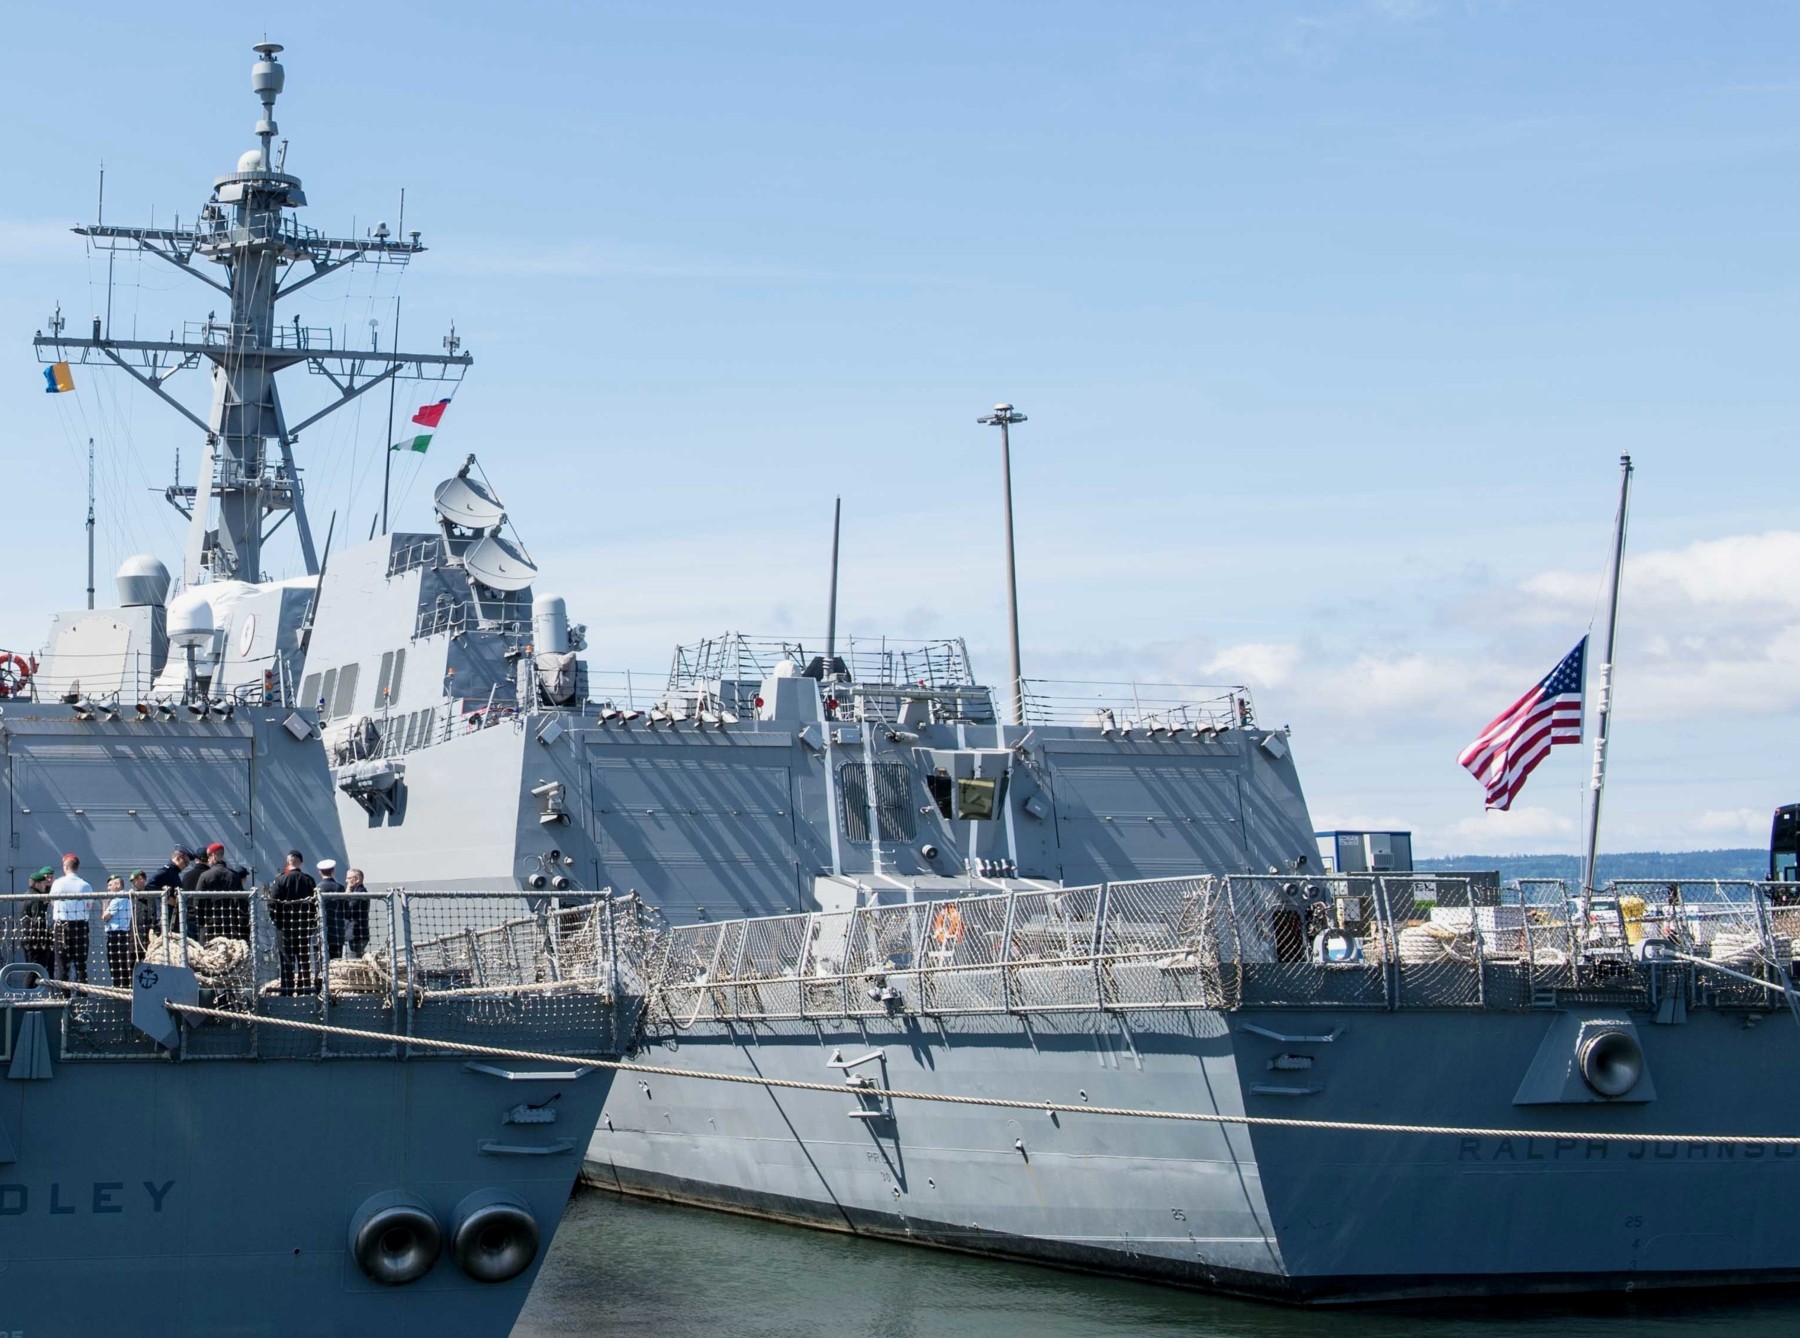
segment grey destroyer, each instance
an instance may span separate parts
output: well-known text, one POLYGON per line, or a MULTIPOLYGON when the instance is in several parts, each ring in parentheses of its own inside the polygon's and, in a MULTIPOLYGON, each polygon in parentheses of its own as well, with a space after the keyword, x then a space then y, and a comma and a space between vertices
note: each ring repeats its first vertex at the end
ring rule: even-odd
MULTIPOLYGON (((158 867, 174 848, 216 843, 237 886, 267 885, 291 848, 316 859, 345 850, 315 713, 272 671, 229 684, 206 672, 232 589, 193 580, 179 595, 158 560, 140 556, 120 570, 116 600, 57 615, 45 655, 0 654, 0 813, 12 891, 0 897, 0 1331, 23 1336, 106 1333, 123 1322, 140 1334, 206 1338, 266 1332, 499 1336, 510 1331, 555 1231, 612 1075, 603 1063, 630 1045, 642 1003, 640 918, 632 905, 599 895, 568 904, 519 892, 341 891, 274 906, 265 892, 218 888, 100 890, 106 873, 158 867), (336 912, 360 925, 358 952, 334 952, 325 939, 336 912), (33 867, 60 862, 70 877, 45 889, 33 867)), ((258 451, 281 414, 252 371, 263 354, 294 349, 267 321, 269 294, 355 258, 360 250, 301 228, 283 215, 304 197, 271 153, 279 46, 261 45, 252 79, 266 109, 255 147, 218 181, 194 228, 86 230, 190 268, 211 261, 233 304, 183 351, 94 330, 88 353, 137 367, 206 360, 213 370, 215 415, 258 451)), ((239 539, 283 518, 282 467, 216 457, 239 539)), ((266 644, 242 621, 232 630, 244 650, 266 644)), ((159 390, 173 364, 145 374, 159 390)))
POLYGON ((1782 1191, 1796 1175, 1792 913, 1760 883, 1612 887, 1584 902, 1573 885, 1501 889, 1492 878, 1322 873, 1289 732, 1263 725, 1247 688, 1023 683, 1015 703, 978 681, 960 641, 827 640, 819 650, 732 635, 681 648, 657 688, 592 668, 560 598, 530 594, 528 556, 495 489, 469 466, 437 490, 437 530, 394 534, 335 556, 321 586, 301 692, 327 699, 335 789, 352 851, 383 874, 578 896, 584 887, 636 892, 676 922, 659 944, 643 1043, 666 1072, 616 1084, 587 1152, 584 1178, 594 1186, 892 1239, 1301 1302, 1779 1281, 1800 1275, 1800 1247, 1780 1226, 1782 1191), (378 664, 387 694, 343 689, 378 664), (1647 925, 1670 949, 1647 956, 1647 925))
MULTIPOLYGON (((650 900, 674 926, 656 945, 641 1041, 660 1070, 614 1084, 587 1148, 584 1176, 597 1186, 907 1241, 1303 1302, 1783 1280, 1800 1276, 1800 1244, 1783 1222, 1799 1159, 1791 914, 1760 884, 1500 891, 1486 879, 1322 872, 1289 731, 1266 726, 1247 688, 1141 684, 982 683, 960 641, 710 639, 680 648, 657 681, 597 667, 563 597, 536 591, 538 571, 497 487, 472 457, 434 489, 429 523, 342 547, 289 583, 262 580, 248 507, 302 509, 301 474, 272 383, 284 366, 324 367, 346 397, 407 367, 452 377, 467 356, 353 352, 299 331, 229 360, 207 429, 212 448, 194 488, 186 579, 212 589, 218 630, 194 668, 219 693, 271 683, 317 710, 348 851, 383 883, 486 890, 567 905, 650 900)), ((57 331, 39 340, 46 357, 119 361, 129 350, 57 331)), ((55 689, 77 677, 73 633, 59 626, 40 677, 55 689)), ((204 346, 155 347, 133 355, 145 359, 207 356, 204 346)), ((387 258, 418 244, 376 236, 366 249, 387 258)))

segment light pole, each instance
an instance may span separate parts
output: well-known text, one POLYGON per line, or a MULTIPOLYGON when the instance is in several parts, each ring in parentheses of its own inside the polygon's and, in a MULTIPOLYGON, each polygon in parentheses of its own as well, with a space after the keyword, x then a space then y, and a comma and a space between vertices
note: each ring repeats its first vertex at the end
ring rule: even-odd
POLYGON ((1009 426, 1027 421, 1027 416, 1015 410, 1010 403, 996 404, 993 414, 977 419, 979 424, 999 427, 1001 433, 1004 501, 1004 522, 1009 610, 1010 666, 1012 723, 1022 726, 1024 722, 1016 570, 1010 461, 1009 426))

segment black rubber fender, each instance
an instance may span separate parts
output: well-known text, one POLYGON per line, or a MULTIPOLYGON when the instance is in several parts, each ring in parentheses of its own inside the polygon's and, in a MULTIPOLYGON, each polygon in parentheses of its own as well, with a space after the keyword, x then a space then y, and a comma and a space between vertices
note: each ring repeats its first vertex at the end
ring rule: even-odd
POLYGON ((526 1272, 537 1258, 541 1236, 535 1217, 520 1199, 501 1190, 485 1190, 469 1195, 456 1207, 450 1247, 457 1266, 472 1280, 484 1283, 508 1282, 526 1272))
POLYGON ((418 1280, 430 1272, 442 1252, 443 1234, 437 1218, 421 1200, 399 1192, 387 1192, 368 1199, 351 1218, 350 1251, 361 1271, 375 1282, 398 1287, 418 1280))

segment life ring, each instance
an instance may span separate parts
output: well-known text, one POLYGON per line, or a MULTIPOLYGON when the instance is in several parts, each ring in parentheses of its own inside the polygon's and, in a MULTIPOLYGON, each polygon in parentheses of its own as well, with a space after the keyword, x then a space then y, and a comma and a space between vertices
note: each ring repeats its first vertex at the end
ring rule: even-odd
POLYGON ((537 1257, 540 1235, 535 1219, 523 1202, 499 1191, 483 1191, 469 1196, 458 1206, 451 1244, 452 1255, 461 1270, 474 1281, 485 1283, 505 1283, 528 1270, 537 1257))
POLYGON ((351 1254, 367 1277, 384 1285, 403 1285, 418 1280, 431 1271, 442 1250, 442 1231, 435 1217, 424 1204, 406 1195, 390 1193, 376 1196, 364 1204, 353 1219, 350 1237, 351 1254))
POLYGON ((963 919, 958 904, 953 902, 940 906, 934 918, 931 932, 934 942, 941 948, 953 948, 961 941, 964 931, 963 919))
POLYGON ((0 651, 0 697, 9 697, 23 694, 36 668, 36 662, 14 652, 0 651))

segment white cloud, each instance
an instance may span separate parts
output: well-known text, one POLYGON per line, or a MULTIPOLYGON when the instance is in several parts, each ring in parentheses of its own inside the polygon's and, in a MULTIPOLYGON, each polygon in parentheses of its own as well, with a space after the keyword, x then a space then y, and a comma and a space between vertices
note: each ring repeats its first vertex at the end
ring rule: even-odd
POLYGON ((1502 699, 1512 675, 1480 661, 1438 653, 1413 652, 1392 654, 1362 653, 1349 663, 1313 665, 1313 691, 1334 713, 1388 724, 1427 716, 1450 723, 1486 709, 1474 703, 1494 700, 1496 710, 1507 703, 1502 699))
MULTIPOLYGON (((1640 723, 1665 723, 1712 711, 1736 718, 1781 716, 1800 711, 1800 580, 1800 531, 1778 531, 1717 539, 1627 557, 1615 680, 1615 701, 1622 712, 1640 723)), ((1430 650, 1362 651, 1344 657, 1317 646, 1279 661, 1286 692, 1327 718, 1434 719, 1474 731, 1550 669, 1596 614, 1597 575, 1553 569, 1534 574, 1475 603, 1452 607, 1444 634, 1430 650)), ((1590 698, 1596 685, 1595 663, 1590 663, 1590 698)))
MULTIPOLYGON (((1486 810, 1479 816, 1457 822, 1449 827, 1449 836, 1464 843, 1461 853, 1503 854, 1526 852, 1542 846, 1546 842, 1559 843, 1578 833, 1578 824, 1573 818, 1542 807, 1527 806, 1506 811, 1486 810)), ((1435 844, 1445 844, 1441 837, 1435 844)))
POLYGON ((1247 643, 1224 648, 1203 665, 1206 674, 1260 686, 1277 686, 1287 681, 1302 655, 1300 646, 1287 643, 1247 643))
MULTIPOLYGON (((1709 620, 1732 612, 1762 621, 1800 615, 1800 584, 1793 581, 1793 573, 1800 568, 1800 531, 1773 531, 1696 542, 1685 547, 1627 554, 1620 604, 1641 614, 1698 616, 1709 620)), ((1560 615, 1594 608, 1601 592, 1601 577, 1596 573, 1550 570, 1521 582, 1518 592, 1528 600, 1550 606, 1560 615)))
POLYGON ((1756 837, 1759 841, 1767 837, 1771 822, 1770 812, 1740 808, 1734 809, 1703 811, 1695 820, 1695 826, 1700 832, 1733 837, 1756 837))
MULTIPOLYGON (((1648 721, 1665 721, 1723 708, 1735 716, 1787 714, 1800 707, 1800 676, 1793 671, 1800 651, 1800 584, 1792 576, 1800 567, 1800 531, 1773 531, 1702 541, 1683 547, 1627 555, 1622 591, 1618 679, 1620 708, 1648 721)), ((1557 569, 1528 578, 1501 603, 1500 616, 1520 627, 1583 622, 1596 610, 1597 576, 1557 569)))

